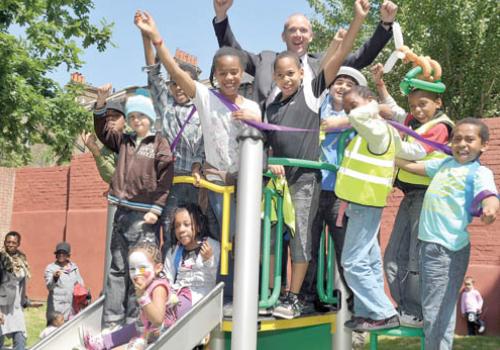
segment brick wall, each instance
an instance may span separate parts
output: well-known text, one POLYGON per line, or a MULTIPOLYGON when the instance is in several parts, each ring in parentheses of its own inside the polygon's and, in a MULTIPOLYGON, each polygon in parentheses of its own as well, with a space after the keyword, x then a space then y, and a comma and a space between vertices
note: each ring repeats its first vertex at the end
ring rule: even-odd
POLYGON ((12 168, 8 168, 0 167, 0 228, 1 238, 3 238, 3 234, 9 230, 11 224, 11 220, 13 204, 14 189, 15 179, 16 170, 12 168))
POLYGON ((78 264, 86 284, 98 295, 102 285, 106 222, 106 201, 104 194, 108 187, 100 178, 91 154, 75 156, 70 165, 45 168, 26 167, 17 169, 11 228, 20 232, 22 236, 21 248, 28 256, 31 265, 33 278, 29 284, 28 291, 31 298, 45 299, 47 294, 43 277, 44 268, 54 260, 54 248, 58 242, 65 240, 72 245, 72 260, 78 264))

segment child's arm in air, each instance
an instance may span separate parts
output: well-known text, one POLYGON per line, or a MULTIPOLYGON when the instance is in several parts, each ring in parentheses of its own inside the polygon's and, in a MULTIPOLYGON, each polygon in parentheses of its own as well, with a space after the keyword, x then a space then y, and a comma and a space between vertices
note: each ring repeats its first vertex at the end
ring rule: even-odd
POLYGON ((355 13, 354 17, 347 32, 343 36, 343 33, 339 31, 333 40, 336 41, 341 41, 340 45, 333 43, 332 46, 338 46, 338 49, 334 50, 328 50, 329 55, 326 55, 323 60, 324 64, 325 85, 328 86, 334 81, 340 67, 351 50, 355 39, 370 9, 370 4, 368 0, 356 0, 354 5, 355 13))
POLYGON ((371 68, 372 75, 374 82, 376 86, 380 102, 380 114, 383 118, 388 119, 395 120, 402 123, 406 120, 407 114, 405 110, 398 105, 394 99, 389 93, 383 79, 383 66, 380 62, 371 68))
POLYGON ((118 154, 123 137, 123 133, 115 131, 114 128, 108 127, 108 118, 105 116, 106 112, 106 100, 108 96, 110 96, 112 89, 112 85, 109 83, 104 85, 97 88, 97 98, 95 106, 94 115, 94 129, 97 137, 103 144, 114 152, 118 154))
POLYGON ((156 49, 158 55, 163 65, 164 65, 170 76, 182 89, 189 98, 194 98, 196 91, 196 86, 194 81, 189 74, 180 68, 175 61, 165 45, 152 16, 146 12, 141 11, 137 11, 134 18, 134 22, 139 29, 149 37, 156 49))
POLYGON ((400 158, 396 158, 395 162, 396 166, 409 172, 419 175, 423 176, 427 176, 425 169, 425 166, 423 162, 419 162, 419 163, 408 161, 400 158))

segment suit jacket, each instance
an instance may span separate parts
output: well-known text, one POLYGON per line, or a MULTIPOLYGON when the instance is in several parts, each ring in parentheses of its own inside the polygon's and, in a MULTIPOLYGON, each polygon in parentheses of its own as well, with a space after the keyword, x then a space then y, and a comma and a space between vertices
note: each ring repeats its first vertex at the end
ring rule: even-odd
MULTIPOLYGON (((238 49, 246 55, 246 64, 245 71, 254 77, 253 99, 262 106, 273 87, 273 67, 274 61, 278 53, 273 51, 263 51, 259 54, 255 54, 247 51, 242 48, 234 36, 229 23, 228 18, 218 23, 213 20, 213 24, 219 47, 228 46, 238 49)), ((385 29, 379 24, 372 37, 366 42, 355 52, 348 55, 343 65, 352 67, 359 70, 371 64, 392 36, 392 29, 388 30, 385 29)), ((316 76, 319 72, 321 60, 323 54, 312 54, 308 53, 308 62, 316 76)))

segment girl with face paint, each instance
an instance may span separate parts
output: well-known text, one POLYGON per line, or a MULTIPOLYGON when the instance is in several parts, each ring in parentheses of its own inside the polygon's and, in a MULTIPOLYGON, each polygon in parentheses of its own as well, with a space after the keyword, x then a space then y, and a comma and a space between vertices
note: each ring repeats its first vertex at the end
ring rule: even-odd
POLYGON ((172 290, 170 284, 162 272, 161 253, 159 249, 155 244, 148 242, 142 242, 130 249, 128 260, 130 278, 133 284, 140 309, 140 322, 129 323, 117 331, 107 334, 91 335, 83 329, 80 332, 83 344, 87 350, 99 350, 110 349, 128 343, 127 349, 145 349, 148 344, 156 340, 162 331, 166 329, 191 308, 191 294, 188 288, 181 288, 176 292, 172 290), (140 323, 140 328, 136 325, 140 323))

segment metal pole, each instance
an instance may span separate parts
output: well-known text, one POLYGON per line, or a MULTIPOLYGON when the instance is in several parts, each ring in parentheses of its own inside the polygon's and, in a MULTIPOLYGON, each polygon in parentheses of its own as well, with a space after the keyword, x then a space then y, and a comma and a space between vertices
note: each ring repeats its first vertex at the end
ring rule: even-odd
POLYGON ((244 350, 255 350, 257 345, 257 326, 258 304, 260 237, 261 224, 260 219, 260 205, 262 193, 263 142, 261 134, 258 130, 251 128, 246 128, 238 138, 240 142, 240 162, 237 191, 237 201, 235 247, 235 258, 233 304, 233 323, 231 345, 231 349, 244 350))
POLYGON ((332 340, 332 350, 336 350, 340 349, 345 350, 352 350, 352 332, 348 327, 344 327, 344 323, 351 318, 351 314, 348 308, 347 303, 347 297, 348 293, 344 284, 340 276, 337 264, 335 264, 335 285, 340 292, 339 300, 340 308, 336 315, 336 330, 332 340))
POLYGON ((105 256, 104 267, 103 284, 102 291, 104 291, 108 278, 111 262, 111 257, 110 246, 112 233, 114 216, 116 211, 116 206, 108 203, 107 216, 106 232, 105 245, 105 256))

